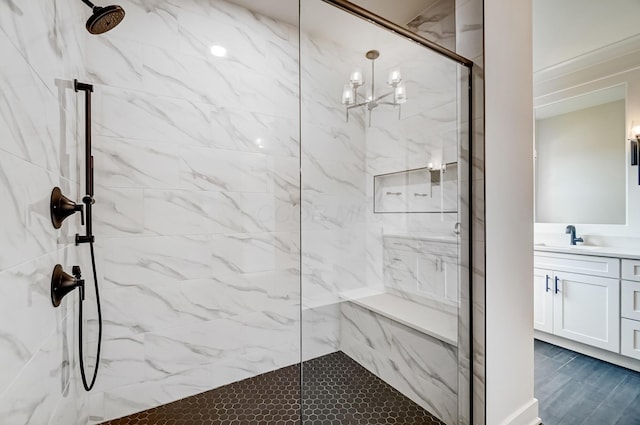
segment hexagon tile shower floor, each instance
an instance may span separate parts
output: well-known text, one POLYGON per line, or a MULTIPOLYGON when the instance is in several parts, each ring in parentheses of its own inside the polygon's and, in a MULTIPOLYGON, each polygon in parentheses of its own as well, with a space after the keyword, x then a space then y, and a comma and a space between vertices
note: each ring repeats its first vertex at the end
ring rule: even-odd
POLYGON ((445 425, 437 419, 340 351, 308 361, 303 364, 304 383, 302 387, 303 406, 300 410, 300 365, 291 366, 241 381, 130 416, 106 422, 102 425, 325 425, 371 425, 394 424, 445 425))

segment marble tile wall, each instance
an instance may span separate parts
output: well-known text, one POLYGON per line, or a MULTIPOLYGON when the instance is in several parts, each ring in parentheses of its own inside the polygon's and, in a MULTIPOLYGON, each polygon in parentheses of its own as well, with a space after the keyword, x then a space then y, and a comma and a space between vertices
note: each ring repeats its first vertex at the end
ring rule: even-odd
POLYGON ((341 314, 342 320, 341 339, 341 350, 405 395, 449 425, 458 425, 457 399, 458 385, 458 368, 457 351, 455 347, 407 327, 395 321, 352 303, 342 303, 341 314))
MULTIPOLYGON (((122 24, 104 36, 90 36, 83 27, 89 11, 79 1, 77 7, 61 1, 5 2, 0 6, 0 48, 7 61, 0 71, 1 166, 0 191, 11 206, 4 214, 0 250, 0 289, 2 301, 0 408, 3 424, 79 424, 117 417, 299 361, 299 212, 298 29, 223 1, 126 1, 121 2, 127 14, 122 24), (72 218, 59 232, 52 229, 47 204, 52 187, 57 184, 73 199, 78 198, 81 161, 77 143, 83 129, 82 106, 70 83, 76 77, 94 84, 95 234, 104 319, 103 355, 96 388, 88 397, 78 384, 76 306, 70 297, 55 311, 49 303, 50 270, 57 261, 68 267, 78 262, 88 272, 85 252, 71 243, 79 223, 72 218), (213 43, 225 46, 229 52, 226 58, 214 58, 208 51, 213 43)), ((87 302, 87 361, 92 364, 96 341, 95 308, 87 302)))
MULTIPOLYGON (((473 349, 472 367, 473 371, 473 425, 484 425, 486 416, 485 405, 485 271, 485 203, 484 184, 485 180, 484 153, 484 61, 483 0, 456 0, 456 52, 472 60, 474 64, 472 74, 473 94, 473 112, 471 125, 472 135, 472 169, 470 178, 472 193, 471 221, 473 226, 470 239, 472 254, 470 271, 472 279, 472 298, 471 313, 473 317, 472 341, 473 349)), ((460 397, 460 401, 469 400, 469 397, 460 397)), ((462 298, 469 300, 469 295, 462 298)), ((461 350, 468 352, 463 346, 461 350)))
MULTIPOLYGON (((377 172, 386 172, 426 165, 433 149, 443 158, 443 128, 450 129, 455 120, 455 86, 442 89, 442 76, 451 72, 446 66, 436 67, 419 60, 406 60, 414 54, 411 48, 403 48, 401 40, 394 46, 395 52, 385 51, 378 66, 385 70, 402 62, 406 80, 413 91, 412 101, 402 112, 403 121, 398 124, 395 111, 375 110, 373 124, 369 129, 361 111, 351 112, 348 123, 335 91, 344 84, 353 68, 367 66, 363 51, 353 51, 330 41, 319 38, 307 39, 303 33, 301 54, 302 72, 302 188, 303 358, 310 358, 339 349, 344 342, 340 336, 344 318, 340 316, 341 292, 360 288, 383 289, 382 245, 382 226, 373 214, 373 175, 377 172)), ((389 229, 406 230, 406 214, 397 214, 383 223, 389 229)), ((427 221, 437 227, 442 226, 439 218, 427 221)), ((450 82, 455 85, 455 73, 450 82)))
POLYGON ((300 361, 299 322, 299 204, 298 29, 221 0, 175 2, 160 0, 145 2, 123 0, 127 19, 107 37, 88 38, 86 66, 89 78, 96 83, 95 151, 96 185, 95 228, 103 287, 103 311, 105 318, 103 365, 97 390, 91 394, 91 421, 119 417, 300 361), (214 57, 209 51, 214 44, 226 47, 227 57, 214 57))
MULTIPOLYGON (((440 44, 473 61, 474 65, 471 77, 473 86, 473 111, 471 125, 466 118, 461 120, 461 124, 472 131, 472 153, 471 157, 462 151, 462 158, 470 158, 472 163, 471 174, 468 178, 472 192, 471 218, 465 215, 460 217, 460 221, 463 225, 461 230, 463 243, 462 250, 468 251, 467 241, 471 244, 472 256, 462 270, 463 274, 471 274, 473 294, 470 294, 467 287, 462 286, 460 296, 460 313, 459 334, 466 336, 471 313, 473 317, 473 342, 465 338, 459 338, 460 383, 459 412, 471 412, 468 403, 471 397, 466 392, 470 374, 468 370, 473 365, 473 424, 485 424, 485 362, 484 297, 485 279, 484 173, 484 113, 483 4, 482 0, 445 0, 436 9, 441 10, 453 10, 455 23, 451 25, 455 30, 455 37, 441 37, 443 33, 440 27, 434 26, 431 15, 428 10, 409 25, 419 34, 440 44), (470 352, 469 342, 473 344, 473 360, 464 355, 470 352), (472 222, 472 232, 465 226, 467 222, 472 222), (473 295, 473 306, 469 305, 473 295)), ((460 74, 460 89, 463 94, 466 88, 465 75, 460 74)), ((461 424, 470 423, 470 418, 465 415, 458 418, 461 424)), ((466 116, 466 111, 460 111, 461 118, 466 116)))
MULTIPOLYGON (((359 111, 351 114, 347 123, 344 109, 340 102, 340 91, 362 55, 332 41, 303 31, 301 38, 301 77, 302 197, 302 287, 303 319, 302 340, 304 360, 339 350, 341 293, 368 285, 365 278, 366 256, 365 240, 366 222, 365 137, 363 116, 359 111)), ((312 19, 303 2, 301 13, 301 28, 306 29, 307 19, 312 19)))
MULTIPOLYGON (((366 69, 369 65, 364 53, 320 37, 307 38, 303 35, 301 53, 302 75, 302 216, 303 320, 313 317, 316 309, 321 309, 324 329, 329 331, 325 340, 336 342, 340 324, 330 325, 343 292, 360 288, 383 291, 383 232, 433 231, 451 233, 456 219, 437 215, 410 219, 407 214, 373 214, 373 175, 426 166, 430 161, 455 160, 457 155, 456 66, 436 55, 402 40, 393 38, 392 49, 388 43, 382 48, 375 67, 384 77, 390 69, 400 65, 410 98, 401 110, 401 120, 398 120, 398 111, 383 107, 374 110, 371 127, 362 110, 351 111, 347 123, 343 106, 339 102, 339 91, 354 68, 366 69)), ((318 336, 310 324, 303 329, 303 343, 318 336)), ((301 26, 305 28, 305 10, 303 5, 301 26)), ((326 349, 338 349, 336 344, 327 344, 326 349)), ((452 195, 458 196, 454 186, 452 195)), ((315 355, 326 354, 322 350, 315 355)))
POLYGON ((77 294, 66 298, 60 308, 54 310, 50 296, 50 282, 53 266, 58 262, 69 270, 73 264, 80 264, 85 272, 89 270, 86 261, 73 245, 73 236, 78 228, 79 220, 69 219, 61 230, 54 230, 49 217, 49 197, 54 186, 60 186, 65 194, 75 198, 78 190, 77 143, 78 138, 77 97, 72 88, 72 78, 83 77, 81 33, 85 29, 76 22, 83 22, 83 6, 65 1, 47 1, 19 2, 9 1, 0 3, 0 50, 3 58, 0 70, 0 193, 5 207, 0 215, 0 367, 0 420, 5 425, 75 424, 86 423, 88 415, 87 399, 77 373, 77 294))
POLYGON ((409 29, 442 46, 452 51, 456 50, 456 20, 455 7, 456 5, 454 0, 438 0, 431 5, 417 17, 408 24, 409 29))
MULTIPOLYGON (((367 65, 362 52, 344 50, 337 46, 315 40, 310 46, 302 40, 302 133, 303 177, 302 181, 303 229, 302 241, 303 263, 303 348, 305 359, 324 352, 306 353, 310 343, 328 350, 340 348, 369 367, 371 358, 376 357, 376 368, 391 364, 386 352, 376 352, 380 347, 368 347, 365 355, 351 333, 344 331, 351 324, 344 314, 349 305, 341 303, 340 292, 357 288, 384 290, 383 233, 406 233, 423 232, 438 236, 453 236, 454 224, 462 219, 456 214, 373 214, 373 175, 427 166, 429 162, 440 163, 458 160, 458 144, 468 133, 457 130, 466 123, 465 108, 459 109, 465 98, 459 98, 461 71, 457 65, 422 48, 398 40, 393 49, 381 50, 381 57, 376 63, 378 74, 385 75, 390 68, 400 65, 409 95, 409 101, 403 106, 400 121, 397 111, 375 109, 370 127, 362 115, 350 113, 350 123, 345 123, 344 111, 336 94, 353 68, 367 65), (319 158, 339 159, 344 167, 332 169, 334 177, 340 169, 361 169, 361 174, 340 174, 331 187, 326 182, 326 173, 306 172, 305 160, 307 156, 314 167, 319 158), (325 98, 305 99, 305 86, 312 87, 331 87, 325 98), (311 117, 334 129, 329 138, 311 123, 311 117), (366 245, 366 255, 363 275, 362 257, 353 254, 366 245), (332 52, 337 60, 314 62, 328 53, 332 52), (315 327, 305 322, 315 314, 318 319, 315 327), (346 281, 343 266, 351 273, 346 281), (343 313, 336 317, 336 306, 343 313), (328 70, 326 62, 332 63, 328 70)), ((444 400, 423 396, 435 411, 444 411, 450 423, 458 421, 457 391, 444 400)), ((409 373, 387 370, 382 378, 394 383, 403 382, 406 388, 409 373)), ((453 354, 453 381, 457 389, 457 358, 453 354)), ((468 386, 468 360, 461 373, 467 376, 461 383, 468 386)), ((421 359, 425 367, 436 367, 432 359, 421 359)), ((451 192, 456 201, 458 195, 456 182, 451 192)), ((424 379, 420 385, 434 385, 431 381, 424 379)), ((468 417, 468 405, 460 423, 468 417)))
MULTIPOLYGON (((83 31, 87 10, 58 1, 18 3, 10 0, 0 5, 0 48, 9 61, 0 71, 2 127, 0 191, 15 207, 4 212, 0 252, 0 289, 4 305, 0 338, 6 360, 0 370, 0 416, 10 424, 83 423, 121 416, 299 361, 299 253, 302 248, 305 349, 305 359, 337 350, 341 340, 339 292, 368 285, 382 287, 382 226, 406 231, 408 223, 391 220, 371 223, 371 175, 384 161, 385 116, 375 118, 378 126, 366 131, 363 117, 355 113, 347 124, 335 95, 353 66, 353 52, 317 40, 303 39, 302 158, 299 158, 298 97, 298 29, 223 1, 123 0, 127 19, 107 36, 91 37, 83 31), (62 309, 50 309, 48 289, 51 268, 57 261, 68 267, 77 263, 89 271, 86 254, 71 244, 79 223, 73 219, 57 232, 50 227, 47 205, 51 187, 57 184, 74 199, 79 192, 78 134, 82 134, 82 105, 70 85, 75 76, 94 83, 94 151, 96 167, 95 229, 105 324, 102 366, 96 390, 87 397, 79 384, 76 363, 77 307, 70 298, 62 309), (215 58, 207 52, 212 43, 229 48, 227 58, 215 58), (300 247, 300 212, 305 232, 300 247), (300 164, 305 178, 299 187, 300 164)), ((408 106, 403 113, 409 155, 391 152, 396 165, 406 166, 423 148, 408 134, 426 129, 419 112, 408 106)), ((457 25, 472 49, 477 36, 476 9, 469 5, 469 25, 457 25)), ((95 346, 95 312, 88 308, 88 352, 95 346)), ((448 231, 452 223, 433 220, 434 229, 448 231)), ((436 95, 438 110, 451 113, 448 103, 436 95)), ((481 168, 473 182, 482 185, 481 168)))
MULTIPOLYGON (((366 143, 367 197, 372 201, 367 203, 367 279, 370 286, 384 286, 383 271, 383 234, 412 234, 418 232, 432 235, 455 236, 453 232, 455 223, 459 221, 458 214, 442 214, 438 212, 457 204, 457 178, 452 182, 446 175, 442 185, 431 185, 431 202, 427 204, 433 213, 392 213, 378 214, 373 212, 374 176, 382 174, 427 167, 430 163, 437 169, 444 163, 457 161, 459 137, 458 128, 457 68, 456 64, 420 46, 398 41, 389 61, 389 66, 399 66, 407 85, 408 101, 403 105, 400 117, 393 111, 375 111, 372 126, 366 129, 366 143)), ((404 196, 412 197, 416 191, 409 187, 396 189, 404 196)))

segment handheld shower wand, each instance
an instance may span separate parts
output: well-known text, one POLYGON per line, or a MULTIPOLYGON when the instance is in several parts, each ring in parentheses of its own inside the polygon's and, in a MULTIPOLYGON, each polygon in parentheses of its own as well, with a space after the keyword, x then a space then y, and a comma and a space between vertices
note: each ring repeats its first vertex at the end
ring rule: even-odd
POLYGON ((79 266, 74 266, 72 275, 65 273, 60 265, 55 266, 51 282, 51 296, 54 307, 58 307, 65 296, 76 288, 80 289, 80 300, 78 312, 79 318, 79 359, 82 382, 86 391, 91 391, 95 384, 99 367, 102 336, 102 316, 94 248, 94 237, 92 227, 92 208, 94 201, 92 141, 91 137, 91 95, 94 86, 74 80, 74 88, 76 92, 85 91, 85 188, 86 194, 82 199, 83 205, 75 203, 63 195, 58 187, 52 190, 50 210, 52 223, 57 230, 65 219, 77 212, 81 213, 82 222, 86 231, 85 235, 75 234, 75 244, 89 243, 96 300, 98 323, 98 338, 96 362, 90 384, 87 379, 84 365, 83 328, 83 304, 85 296, 84 281, 80 279, 81 273, 79 266))

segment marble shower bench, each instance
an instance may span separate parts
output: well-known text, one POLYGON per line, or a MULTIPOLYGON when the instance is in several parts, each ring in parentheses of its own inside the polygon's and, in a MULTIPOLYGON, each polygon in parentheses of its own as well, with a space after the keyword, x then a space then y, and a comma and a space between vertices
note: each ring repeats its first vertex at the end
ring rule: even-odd
POLYGON ((365 291, 342 294, 345 302, 341 303, 341 350, 367 369, 449 425, 457 424, 458 399, 457 318, 454 314, 389 293, 365 291))

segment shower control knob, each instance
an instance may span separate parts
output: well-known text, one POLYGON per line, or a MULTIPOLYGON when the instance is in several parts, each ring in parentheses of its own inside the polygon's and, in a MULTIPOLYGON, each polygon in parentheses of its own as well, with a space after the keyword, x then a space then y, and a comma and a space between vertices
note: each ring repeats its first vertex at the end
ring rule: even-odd
POLYGON ((80 279, 81 276, 80 267, 75 265, 72 270, 74 275, 71 275, 65 272, 60 264, 57 264, 54 268, 51 280, 51 299, 54 307, 58 307, 65 296, 76 288, 79 288, 81 300, 84 300, 85 296, 84 291, 84 280, 80 279))
POLYGON ((75 202, 63 195, 59 187, 55 187, 52 191, 50 199, 50 214, 52 223, 55 229, 59 229, 61 227, 64 220, 77 212, 81 212, 81 220, 84 226, 84 216, 83 211, 85 207, 81 204, 76 204, 75 202))

